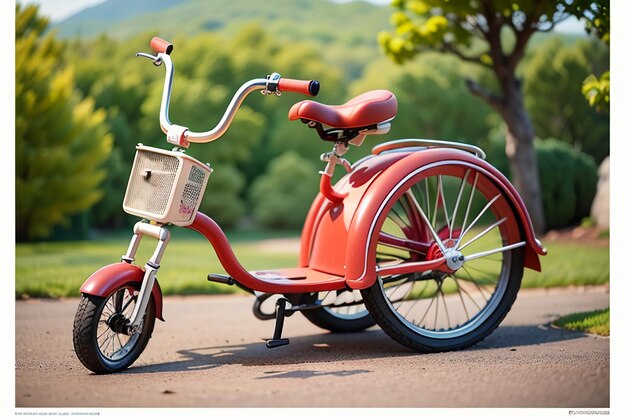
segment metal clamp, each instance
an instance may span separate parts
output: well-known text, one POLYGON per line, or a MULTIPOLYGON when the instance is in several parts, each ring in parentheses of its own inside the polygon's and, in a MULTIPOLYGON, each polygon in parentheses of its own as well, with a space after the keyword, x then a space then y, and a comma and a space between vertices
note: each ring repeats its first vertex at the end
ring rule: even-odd
POLYGON ((166 134, 168 143, 186 148, 189 146, 189 142, 186 137, 186 133, 189 129, 186 127, 174 124, 170 128, 166 134))
POLYGON ((343 142, 336 142, 331 152, 324 153, 320 156, 320 160, 327 163, 325 170, 320 172, 322 174, 333 175, 335 166, 339 163, 345 168, 348 173, 352 173, 352 166, 349 161, 342 157, 342 156, 346 154, 348 150, 348 145, 343 142))
POLYGON ((260 91, 264 95, 270 95, 275 93, 279 97, 282 93, 278 88, 278 84, 281 77, 277 72, 275 72, 265 78, 267 79, 265 89, 260 91))

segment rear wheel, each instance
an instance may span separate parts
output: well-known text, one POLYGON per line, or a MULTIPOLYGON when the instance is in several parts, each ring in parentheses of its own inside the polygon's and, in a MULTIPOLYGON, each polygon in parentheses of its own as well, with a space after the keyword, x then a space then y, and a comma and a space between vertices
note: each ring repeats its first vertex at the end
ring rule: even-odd
POLYGON ((438 352, 464 348, 474 345, 495 330, 512 306, 521 283, 524 255, 517 217, 506 196, 482 169, 471 164, 460 163, 453 165, 431 164, 412 174, 386 204, 389 209, 378 236, 377 259, 378 281, 371 287, 362 291, 365 305, 381 328, 399 343, 419 352, 438 352), (409 273, 397 266, 434 264, 441 261, 437 267, 409 273))
POLYGON ((133 285, 127 285, 113 291, 108 297, 99 297, 91 295, 83 295, 76 314, 73 329, 73 341, 76 354, 85 367, 96 373, 100 374, 117 372, 125 369, 132 365, 145 348, 151 336, 155 321, 155 304, 151 296, 143 320, 140 325, 140 331, 130 335, 125 333, 125 327, 136 304, 139 288, 133 285))
POLYGON ((302 310, 303 315, 314 324, 321 328, 334 332, 342 333, 362 331, 376 324, 376 323, 365 307, 362 296, 359 291, 342 290, 344 291, 333 291, 316 293, 312 293, 307 301, 321 303, 322 307, 309 310, 302 310))

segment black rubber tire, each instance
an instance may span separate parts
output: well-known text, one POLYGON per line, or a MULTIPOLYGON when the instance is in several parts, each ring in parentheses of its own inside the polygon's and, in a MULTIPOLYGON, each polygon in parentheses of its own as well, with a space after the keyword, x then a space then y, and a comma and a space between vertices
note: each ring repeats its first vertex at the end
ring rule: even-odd
POLYGON ((354 319, 343 319, 336 316, 323 307, 318 309, 308 310, 303 310, 302 313, 310 322, 323 329, 338 333, 346 333, 363 331, 364 330, 375 325, 376 323, 373 317, 369 313, 362 317, 354 319))
MULTIPOLYGON (((85 367, 97 374, 105 374, 119 372, 131 366, 142 353, 150 339, 154 326, 156 313, 154 299, 151 297, 146 310, 142 331, 137 341, 128 354, 119 360, 110 360, 101 353, 97 341, 97 327, 104 308, 107 297, 100 297, 83 294, 77 310, 73 326, 73 342, 75 352, 78 358, 85 367)), ((121 288, 117 288, 110 293, 113 294, 121 288)))
POLYGON ((438 339, 419 334, 400 320, 389 305, 382 287, 380 278, 372 287, 361 291, 366 306, 371 315, 384 332, 396 341, 410 349, 422 353, 431 353, 451 351, 467 348, 478 343, 488 336, 498 327, 509 311, 515 300, 520 287, 524 266, 524 248, 517 248, 511 252, 511 269, 506 289, 499 303, 490 316, 472 332, 455 338, 445 339, 438 339))

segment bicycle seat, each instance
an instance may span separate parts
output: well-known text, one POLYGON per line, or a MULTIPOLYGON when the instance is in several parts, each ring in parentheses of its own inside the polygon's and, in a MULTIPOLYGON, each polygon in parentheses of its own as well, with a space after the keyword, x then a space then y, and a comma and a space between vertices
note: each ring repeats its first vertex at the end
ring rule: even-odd
POLYGON ((318 122, 331 127, 343 129, 357 128, 374 125, 387 121, 395 117, 397 110, 397 101, 395 96, 390 92, 386 90, 374 90, 358 95, 342 105, 327 105, 309 100, 302 101, 297 103, 292 106, 289 112, 289 120, 295 120, 300 119, 318 122))

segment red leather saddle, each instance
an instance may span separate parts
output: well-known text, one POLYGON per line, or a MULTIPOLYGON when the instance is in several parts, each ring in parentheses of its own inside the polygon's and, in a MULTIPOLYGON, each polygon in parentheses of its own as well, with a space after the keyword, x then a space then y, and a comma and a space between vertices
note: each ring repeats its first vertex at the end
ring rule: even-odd
POLYGON ((292 106, 289 112, 289 119, 294 120, 301 119, 315 121, 331 127, 344 129, 365 127, 378 124, 394 118, 397 112, 397 101, 395 96, 390 92, 386 90, 373 90, 357 96, 342 105, 327 105, 309 100, 302 101, 297 103, 292 106))

